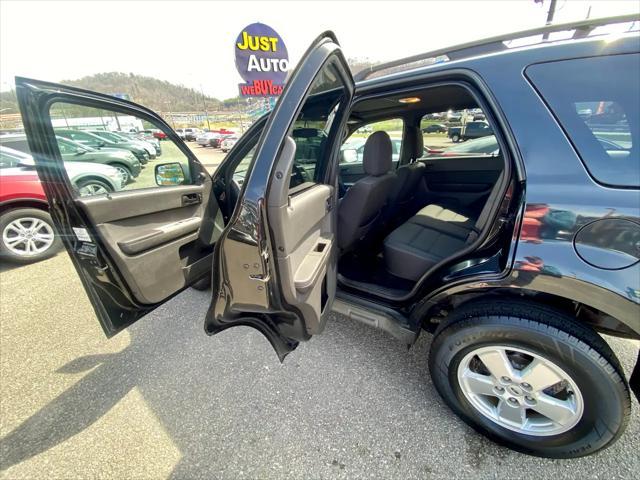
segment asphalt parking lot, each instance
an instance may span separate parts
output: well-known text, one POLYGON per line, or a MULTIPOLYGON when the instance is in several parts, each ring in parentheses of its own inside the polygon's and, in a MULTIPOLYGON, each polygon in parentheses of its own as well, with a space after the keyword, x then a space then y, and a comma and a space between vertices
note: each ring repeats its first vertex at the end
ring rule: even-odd
MULTIPOLYGON (((614 446, 595 456, 565 462, 529 457, 495 445, 463 424, 440 400, 430 380, 426 364, 431 338, 426 334, 409 350, 386 334, 335 315, 323 334, 302 345, 281 365, 267 341, 250 328, 239 327, 210 338, 203 333, 203 322, 210 294, 189 289, 111 340, 105 339, 66 253, 61 253, 49 260, 24 267, 0 265, 0 479, 58 478, 432 478, 635 478, 640 470, 640 412, 636 400, 627 432, 614 446)), ((628 374, 637 355, 637 342, 608 338, 628 374)), ((215 150, 193 148, 206 167, 213 169, 224 156, 215 150)))

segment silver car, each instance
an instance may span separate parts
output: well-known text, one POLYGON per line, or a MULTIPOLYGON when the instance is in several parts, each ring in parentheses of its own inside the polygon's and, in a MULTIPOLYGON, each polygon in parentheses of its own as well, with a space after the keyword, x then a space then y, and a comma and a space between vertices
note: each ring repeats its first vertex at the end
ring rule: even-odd
MULTIPOLYGON (((113 167, 108 165, 86 162, 65 162, 64 165, 68 176, 72 184, 80 196, 87 196, 104 194, 119 191, 123 189, 126 183, 124 178, 120 171, 113 167)), ((35 163, 32 156, 24 153, 4 146, 0 146, 0 168, 3 169, 5 175, 9 175, 13 169, 17 175, 23 170, 35 170, 35 163)))
POLYGON ((196 138, 196 143, 201 146, 204 147, 211 146, 211 140, 214 139, 218 138, 221 136, 219 133, 211 132, 204 132, 196 138))

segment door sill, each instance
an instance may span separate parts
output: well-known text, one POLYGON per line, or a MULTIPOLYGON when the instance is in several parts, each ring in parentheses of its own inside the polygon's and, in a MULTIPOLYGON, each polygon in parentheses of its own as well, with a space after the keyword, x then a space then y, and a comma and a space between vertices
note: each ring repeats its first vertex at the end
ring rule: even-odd
POLYGON ((386 332, 403 343, 410 346, 416 341, 420 332, 420 325, 412 325, 406 317, 398 312, 375 304, 371 302, 346 294, 338 292, 332 306, 332 311, 343 315, 349 318, 386 332))

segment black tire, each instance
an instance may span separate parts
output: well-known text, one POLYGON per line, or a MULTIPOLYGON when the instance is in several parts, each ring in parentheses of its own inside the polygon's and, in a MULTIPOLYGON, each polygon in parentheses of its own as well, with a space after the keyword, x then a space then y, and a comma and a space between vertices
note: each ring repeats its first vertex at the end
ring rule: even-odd
POLYGON ((194 289, 200 291, 205 291, 210 289, 211 287, 211 277, 212 276, 208 275, 197 281, 193 284, 190 286, 194 289))
POLYGON ((125 185, 129 183, 133 180, 133 176, 130 168, 127 166, 123 164, 119 163, 111 163, 109 165, 119 170, 125 177, 124 185, 125 183, 125 185))
MULTIPOLYGON (((5 212, 0 218, 0 259, 20 264, 28 264, 46 259, 56 254, 61 249, 61 241, 53 226, 52 220, 49 214, 43 210, 32 208, 18 208, 5 212), (5 242, 5 229, 14 222, 30 218, 39 219, 46 223, 50 231, 54 233, 53 241, 46 250, 33 254, 27 254, 27 251, 23 254, 16 253, 16 250, 21 250, 22 245, 12 248, 5 242)), ((15 232, 8 232, 12 237, 15 232)), ((42 246, 39 242, 37 245, 42 246)))
POLYGON ((460 140, 461 139, 459 135, 458 134, 454 134, 451 138, 454 143, 458 143, 460 140))
POLYGON ((612 350, 597 333, 557 310, 533 302, 494 300, 467 304, 454 311, 447 322, 436 331, 431 348, 429 364, 432 379, 439 393, 452 410, 477 431, 497 442, 526 454, 552 458, 573 458, 592 454, 614 443, 625 430, 630 414, 630 400, 629 389, 621 367, 612 350), (564 432, 549 436, 534 436, 511 430, 480 413, 465 396, 458 380, 458 368, 464 357, 479 347, 492 346, 521 348, 537 354, 561 368, 574 381, 581 393, 584 407, 583 414, 573 427, 564 432))
POLYGON ((88 179, 82 179, 76 183, 76 188, 81 196, 88 196, 114 192, 112 186, 101 180, 97 179, 90 178, 88 179), (96 191, 92 191, 83 193, 82 189, 92 190, 96 191))

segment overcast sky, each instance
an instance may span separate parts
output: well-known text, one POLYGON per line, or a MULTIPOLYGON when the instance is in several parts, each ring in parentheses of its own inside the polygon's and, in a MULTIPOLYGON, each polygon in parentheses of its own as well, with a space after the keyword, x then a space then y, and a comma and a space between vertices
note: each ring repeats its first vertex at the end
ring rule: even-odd
MULTIPOLYGON (((546 18, 549 0, 540 5, 531 0, 493 1, 290 1, 232 2, 194 1, 48 1, 44 2, 0 0, 0 89, 12 89, 14 76, 18 75, 53 81, 78 78, 96 73, 115 71, 145 75, 199 89, 201 84, 206 94, 220 98, 236 96, 241 79, 234 65, 234 45, 236 37, 246 25, 256 22, 266 23, 278 32, 286 44, 292 65, 296 63, 311 41, 322 31, 329 29, 336 33, 346 56, 384 61, 476 39, 543 25, 546 18)), ((637 12, 640 8, 638 0, 600 1, 558 0, 556 22, 584 19, 591 5, 591 18, 637 12)))

